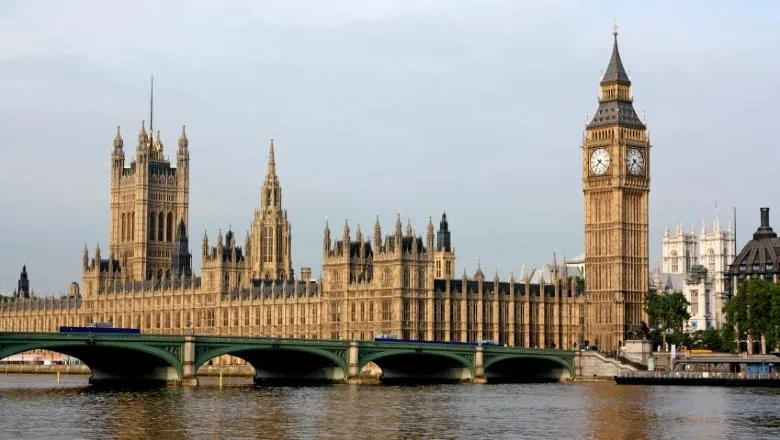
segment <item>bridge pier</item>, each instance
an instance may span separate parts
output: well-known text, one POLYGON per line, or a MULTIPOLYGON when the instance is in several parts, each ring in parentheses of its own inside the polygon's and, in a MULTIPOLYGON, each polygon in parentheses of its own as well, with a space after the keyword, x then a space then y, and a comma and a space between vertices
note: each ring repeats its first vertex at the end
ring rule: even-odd
POLYGON ((345 382, 349 384, 356 384, 360 383, 359 372, 360 374, 359 359, 359 344, 355 341, 350 341, 348 348, 348 366, 347 377, 345 382))
POLYGON ((188 335, 184 337, 184 341, 182 353, 182 365, 181 386, 198 386, 198 382, 197 373, 195 365, 195 343, 196 337, 192 335, 188 335))
POLYGON ((487 379, 485 375, 484 364, 484 350, 481 344, 475 347, 474 366, 474 376, 471 383, 475 383, 482 384, 487 383, 487 379))

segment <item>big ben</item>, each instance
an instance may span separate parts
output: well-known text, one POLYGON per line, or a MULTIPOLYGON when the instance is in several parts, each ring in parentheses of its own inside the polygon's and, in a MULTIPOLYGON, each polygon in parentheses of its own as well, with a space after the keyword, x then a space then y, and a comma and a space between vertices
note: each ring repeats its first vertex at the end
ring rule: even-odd
POLYGON ((645 125, 634 111, 631 83, 621 60, 615 30, 613 48, 607 69, 600 83, 599 107, 585 130, 582 149, 583 188, 585 203, 585 286, 586 313, 585 334, 590 344, 597 345, 601 351, 618 350, 621 342, 633 337, 640 328, 644 316, 643 305, 648 286, 648 213, 650 146, 645 125))

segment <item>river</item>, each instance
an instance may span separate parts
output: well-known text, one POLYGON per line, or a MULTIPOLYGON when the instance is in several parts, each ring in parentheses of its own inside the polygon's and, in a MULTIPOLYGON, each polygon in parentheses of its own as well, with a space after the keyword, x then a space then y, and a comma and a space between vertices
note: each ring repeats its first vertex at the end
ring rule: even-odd
POLYGON ((606 383, 573 383, 563 384, 388 386, 374 385, 338 385, 314 387, 279 387, 259 388, 235 385, 236 379, 227 380, 221 389, 211 377, 199 388, 172 387, 145 391, 116 391, 96 390, 86 386, 86 376, 62 376, 59 384, 53 375, 0 375, 0 439, 293 439, 688 439, 780 439, 780 390, 740 388, 618 386, 606 383))

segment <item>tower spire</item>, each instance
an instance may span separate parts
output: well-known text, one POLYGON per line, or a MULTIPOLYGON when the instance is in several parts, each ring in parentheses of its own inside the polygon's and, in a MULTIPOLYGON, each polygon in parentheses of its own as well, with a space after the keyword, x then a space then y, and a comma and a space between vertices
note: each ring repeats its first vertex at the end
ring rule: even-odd
POLYGON ((618 29, 616 21, 613 30, 613 37, 614 37, 612 54, 609 63, 602 79, 601 84, 616 82, 626 85, 630 85, 630 80, 621 60, 618 47, 618 29))

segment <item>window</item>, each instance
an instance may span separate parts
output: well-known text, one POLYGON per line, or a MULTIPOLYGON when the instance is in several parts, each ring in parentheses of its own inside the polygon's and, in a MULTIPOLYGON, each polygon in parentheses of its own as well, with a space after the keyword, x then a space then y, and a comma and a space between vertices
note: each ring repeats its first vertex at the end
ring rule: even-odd
POLYGON ((707 265, 708 269, 711 273, 715 271, 715 255, 714 250, 710 248, 707 252, 707 265))
POLYGON ((383 284, 386 286, 390 285, 392 280, 390 268, 386 268, 383 272, 383 284))
POLYGON ((695 315, 694 316, 698 314, 698 291, 696 290, 691 290, 690 292, 690 296, 691 302, 690 300, 691 315, 695 315))
POLYGON ((390 321, 391 319, 391 304, 390 300, 383 300, 382 303, 382 320, 385 321, 390 321))
POLYGON ((672 251, 670 254, 671 262, 671 272, 673 273, 677 273, 679 268, 678 263, 678 257, 676 251, 672 251))
POLYGON ((263 230, 263 262, 273 262, 273 229, 269 226, 265 226, 263 230))
POLYGON ((270 307, 269 306, 266 310, 266 325, 270 326, 271 324, 272 326, 272 311, 270 307))

